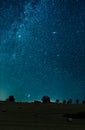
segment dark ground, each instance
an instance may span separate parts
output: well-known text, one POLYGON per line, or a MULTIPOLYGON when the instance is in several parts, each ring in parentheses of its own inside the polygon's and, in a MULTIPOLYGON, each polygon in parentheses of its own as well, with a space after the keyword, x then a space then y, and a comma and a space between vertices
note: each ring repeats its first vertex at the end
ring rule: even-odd
POLYGON ((49 103, 51 104, 35 103, 16 103, 4 102, 0 102, 0 130, 85 130, 85 105, 83 104, 78 104, 80 105, 74 104, 65 104, 67 105, 61 104, 55 104, 49 103), (68 120, 71 119, 71 121, 68 120))

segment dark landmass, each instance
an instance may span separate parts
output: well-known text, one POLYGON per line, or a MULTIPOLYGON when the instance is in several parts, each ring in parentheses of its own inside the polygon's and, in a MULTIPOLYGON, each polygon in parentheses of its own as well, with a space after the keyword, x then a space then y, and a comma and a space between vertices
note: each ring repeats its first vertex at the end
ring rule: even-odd
POLYGON ((47 103, 26 103, 8 102, 0 102, 0 130, 85 130, 85 104, 65 104, 47 103))
POLYGON ((65 114, 64 117, 75 119, 78 119, 85 120, 85 111, 83 112, 79 112, 75 114, 65 114))

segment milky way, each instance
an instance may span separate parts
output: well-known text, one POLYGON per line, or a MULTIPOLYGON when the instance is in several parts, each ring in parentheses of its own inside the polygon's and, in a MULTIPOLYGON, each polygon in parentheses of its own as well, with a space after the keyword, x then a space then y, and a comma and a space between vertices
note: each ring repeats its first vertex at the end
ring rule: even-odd
POLYGON ((85 97, 85 1, 83 0, 25 0, 12 0, 1 0, 0 7, 0 100, 4 100, 10 95, 14 95, 17 101, 25 101, 40 100, 43 95, 47 95, 50 96, 52 100, 58 99, 62 100, 63 99, 73 98, 74 99, 78 98, 82 101, 85 97))

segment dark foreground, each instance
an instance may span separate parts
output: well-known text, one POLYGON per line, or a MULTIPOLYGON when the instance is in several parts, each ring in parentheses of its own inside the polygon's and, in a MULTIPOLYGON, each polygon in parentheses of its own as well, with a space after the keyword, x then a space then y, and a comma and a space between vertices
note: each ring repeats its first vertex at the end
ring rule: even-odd
POLYGON ((85 130, 85 105, 74 105, 53 104, 49 104, 37 103, 39 104, 31 103, 14 103, 0 102, 0 130, 85 130))

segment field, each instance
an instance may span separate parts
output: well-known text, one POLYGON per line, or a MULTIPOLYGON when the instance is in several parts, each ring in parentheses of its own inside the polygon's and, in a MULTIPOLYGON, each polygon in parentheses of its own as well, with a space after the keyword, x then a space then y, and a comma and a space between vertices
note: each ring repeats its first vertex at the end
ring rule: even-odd
POLYGON ((37 103, 16 103, 4 102, 0 102, 0 130, 85 130, 85 119, 77 119, 75 118, 71 120, 73 121, 68 121, 68 118, 63 116, 66 114, 75 114, 79 112, 84 112, 85 110, 85 105, 83 104, 76 105, 74 104, 65 104, 67 105, 61 104, 55 104, 49 103, 51 104, 37 103))

